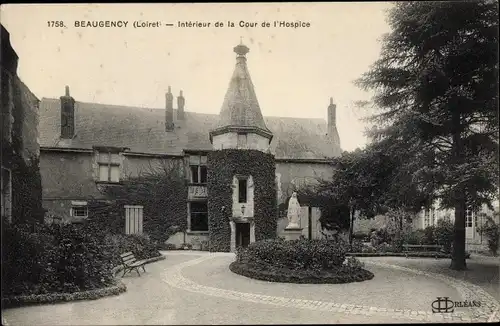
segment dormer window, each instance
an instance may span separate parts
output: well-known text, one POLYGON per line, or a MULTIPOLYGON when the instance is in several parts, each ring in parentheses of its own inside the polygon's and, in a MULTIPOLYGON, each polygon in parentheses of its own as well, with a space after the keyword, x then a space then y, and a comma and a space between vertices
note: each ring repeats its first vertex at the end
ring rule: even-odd
POLYGON ((207 182, 207 156, 197 155, 190 155, 189 159, 190 165, 191 184, 192 183, 201 184, 206 184, 207 182))
POLYGON ((100 182, 116 183, 120 182, 121 166, 121 160, 119 152, 103 151, 97 151, 97 160, 98 170, 97 181, 100 182))

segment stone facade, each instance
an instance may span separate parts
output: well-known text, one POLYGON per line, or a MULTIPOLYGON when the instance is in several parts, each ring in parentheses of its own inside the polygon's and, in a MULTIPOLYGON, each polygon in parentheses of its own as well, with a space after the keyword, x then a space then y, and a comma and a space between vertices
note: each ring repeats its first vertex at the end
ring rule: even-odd
MULTIPOLYGON (((275 157, 271 175, 275 175, 275 180, 269 179, 276 189, 263 196, 254 192, 260 185, 254 175, 247 175, 247 199, 243 205, 238 199, 238 193, 232 193, 231 217, 224 228, 228 230, 227 249, 233 251, 243 231, 248 241, 252 242, 270 234, 280 233, 280 221, 272 232, 262 230, 255 218, 259 219, 255 198, 263 198, 267 202, 274 202, 276 206, 269 218, 277 220, 278 205, 285 203, 292 190, 314 183, 317 178, 328 179, 332 174, 329 158, 340 154, 340 142, 336 131, 335 110, 331 103, 327 110, 327 122, 320 119, 268 118, 263 116, 246 66, 245 48, 235 47, 238 55, 235 69, 219 115, 200 114, 184 110, 186 101, 181 91, 177 99, 178 109, 173 108, 174 97, 169 86, 167 94, 165 109, 147 109, 79 102, 73 99, 68 86, 60 99, 41 99, 41 167, 44 206, 48 211, 47 215, 66 222, 72 222, 86 212, 81 206, 88 200, 103 197, 99 189, 102 183, 119 185, 122 180, 155 170, 162 169, 163 164, 178 164, 185 180, 187 198, 185 199, 187 228, 172 235, 166 242, 180 246, 184 243, 191 243, 195 246, 210 239, 208 206, 210 199, 218 196, 207 188, 207 177, 210 173, 207 167, 207 157, 211 151, 231 150, 256 151, 275 157), (239 229, 243 221, 249 224, 247 230, 239 229)), ((230 182, 235 182, 233 190, 238 188, 239 171, 235 171, 230 182)), ((313 219, 316 226, 319 217, 315 212, 313 219)), ((124 206, 122 214, 124 219, 128 218, 124 206)), ((305 227, 303 232, 307 235, 309 228, 305 227)), ((301 224, 309 223, 307 217, 301 224)))

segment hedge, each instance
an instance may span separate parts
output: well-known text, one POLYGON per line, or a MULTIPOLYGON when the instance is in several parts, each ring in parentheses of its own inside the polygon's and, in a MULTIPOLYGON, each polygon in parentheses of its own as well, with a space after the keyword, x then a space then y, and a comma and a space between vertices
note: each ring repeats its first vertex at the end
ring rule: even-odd
POLYGON ((209 230, 209 251, 229 252, 231 232, 229 222, 232 216, 232 184, 234 175, 241 175, 252 176, 254 184, 254 207, 255 237, 256 241, 276 237, 277 219, 276 189, 275 180, 275 161, 273 155, 256 150, 226 149, 209 152, 207 157, 208 173, 207 187, 209 195, 208 200, 209 230))
POLYGON ((231 264, 229 268, 235 273, 255 279, 277 282, 300 283, 344 283, 362 281, 373 278, 373 274, 363 269, 363 264, 353 257, 346 259, 348 244, 340 238, 333 240, 312 240, 304 239, 288 241, 278 238, 251 243, 247 248, 239 248, 236 257, 236 261, 231 264))
POLYGON ((375 275, 369 271, 362 269, 357 270, 348 268, 340 268, 333 271, 322 271, 318 272, 313 270, 304 270, 300 271, 294 270, 275 268, 268 269, 266 265, 255 265, 236 261, 229 264, 229 269, 233 272, 240 275, 255 279, 266 281, 275 282, 307 284, 335 284, 355 282, 359 282, 372 279, 375 275))
POLYGON ((71 293, 53 293, 34 295, 22 295, 2 298, 2 309, 23 306, 41 304, 55 303, 64 301, 93 300, 108 296, 117 295, 126 291, 126 286, 122 282, 117 280, 114 285, 104 288, 71 293))

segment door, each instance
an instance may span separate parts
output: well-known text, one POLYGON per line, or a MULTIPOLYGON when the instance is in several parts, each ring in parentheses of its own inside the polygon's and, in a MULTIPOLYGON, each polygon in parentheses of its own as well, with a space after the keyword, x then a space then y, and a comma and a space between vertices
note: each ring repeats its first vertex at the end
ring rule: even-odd
POLYGON ((249 245, 250 241, 250 223, 236 223, 236 247, 246 247, 249 245))

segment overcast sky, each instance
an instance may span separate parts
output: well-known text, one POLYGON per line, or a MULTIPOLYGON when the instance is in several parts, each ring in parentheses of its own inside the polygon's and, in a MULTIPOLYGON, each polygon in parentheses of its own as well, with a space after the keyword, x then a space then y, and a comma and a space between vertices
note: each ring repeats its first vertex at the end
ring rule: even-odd
POLYGON ((369 95, 352 84, 379 57, 381 36, 390 31, 385 19, 390 3, 386 2, 336 2, 338 3, 186 4, 2 5, 1 21, 11 34, 11 43, 20 57, 18 74, 38 98, 62 96, 65 84, 70 86, 72 96, 78 101, 157 108, 164 108, 165 92, 170 84, 175 96, 182 89, 186 100, 186 111, 218 114, 235 64, 234 46, 242 40, 250 49, 247 62, 263 115, 271 116, 326 118, 329 97, 333 97, 337 107, 337 123, 343 150, 352 150, 367 144, 363 132, 366 125, 358 120, 366 114, 352 105, 355 101, 368 99, 369 95), (75 28, 74 21, 93 20, 129 21, 127 28, 75 28), (228 22, 233 21, 237 27, 182 28, 176 26, 178 21, 228 22), (311 23, 309 28, 260 28, 262 21, 298 21, 311 23), (167 26, 137 29, 131 25, 137 20, 173 23, 174 27, 167 26), (240 20, 259 23, 259 28, 238 28, 240 20), (66 28, 48 27, 48 21, 64 21, 66 28))

